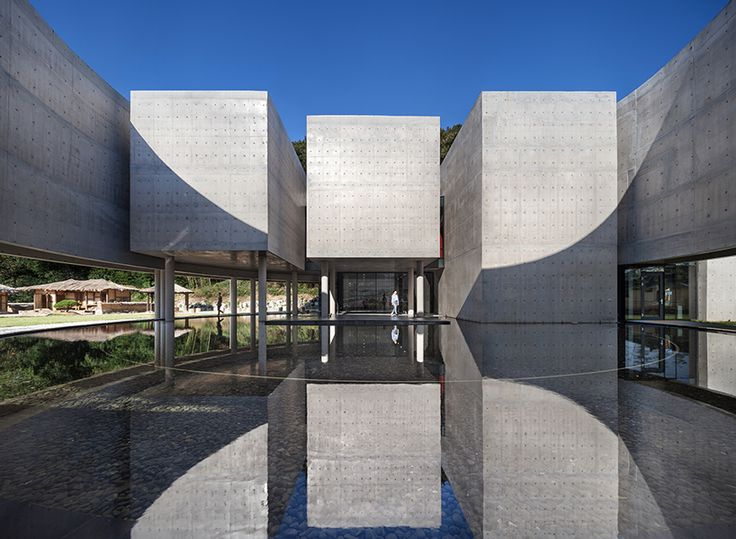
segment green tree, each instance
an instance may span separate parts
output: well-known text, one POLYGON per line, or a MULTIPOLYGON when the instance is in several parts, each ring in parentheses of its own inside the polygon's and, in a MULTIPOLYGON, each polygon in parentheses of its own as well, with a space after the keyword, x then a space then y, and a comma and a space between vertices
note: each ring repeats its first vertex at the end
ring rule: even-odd
POLYGON ((306 171, 307 167, 307 148, 306 137, 297 141, 293 141, 292 143, 299 159, 305 171, 306 171))
POLYGON ((441 129, 440 134, 440 162, 442 162, 449 151, 451 146, 455 139, 463 124, 455 124, 455 125, 441 129))

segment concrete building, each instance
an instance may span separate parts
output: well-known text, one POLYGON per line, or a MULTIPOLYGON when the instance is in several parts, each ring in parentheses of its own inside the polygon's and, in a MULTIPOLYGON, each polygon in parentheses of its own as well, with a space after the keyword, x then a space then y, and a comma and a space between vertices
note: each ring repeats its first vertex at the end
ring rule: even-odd
POLYGON ((659 71, 617 105, 619 214, 619 264, 626 265, 653 263, 675 259, 683 260, 710 257, 716 254, 732 254, 736 246, 736 188, 736 167, 734 105, 736 101, 736 63, 733 58, 736 47, 736 11, 732 1, 689 43, 659 71))
POLYGON ((44 259, 156 272, 157 312, 172 336, 175 272, 230 278, 233 291, 238 278, 260 283, 258 316, 266 318, 266 280, 320 282, 323 316, 345 311, 390 311, 390 293, 397 288, 405 314, 432 312, 478 322, 609 322, 625 314, 626 294, 639 295, 641 313, 654 301, 658 317, 669 301, 680 316, 732 317, 706 297, 675 292, 686 289, 722 290, 717 297, 729 297, 734 273, 726 259, 714 263, 713 258, 736 254, 736 190, 731 189, 736 159, 733 115, 736 68, 731 60, 736 32, 733 1, 659 73, 617 104, 611 92, 481 92, 440 168, 438 117, 307 116, 307 174, 303 170, 267 91, 133 91, 130 104, 76 57, 25 0, 10 0, 0 3, 0 84, 4 98, 0 103, 0 252, 44 259), (689 262, 686 287, 681 268, 672 273, 679 284, 668 289, 666 268, 654 277, 654 269, 689 262), (627 285, 627 275, 640 278, 639 288, 627 285))
POLYGON ((440 281, 440 312, 454 317, 481 322, 608 322, 616 319, 616 187, 615 97, 613 93, 573 92, 482 92, 442 164, 442 195, 444 199, 445 270, 440 281))
POLYGON ((324 284, 330 288, 328 309, 324 309, 324 314, 347 310, 390 310, 389 302, 393 289, 399 290, 405 310, 414 314, 414 272, 419 272, 420 300, 416 310, 424 313, 424 267, 439 257, 440 184, 439 165, 439 117, 337 116, 308 116, 307 124, 307 257, 321 264, 324 284))
POLYGON ((268 264, 274 268, 303 270, 305 263, 305 175, 276 111, 266 92, 235 91, 221 92, 187 92, 137 91, 131 93, 131 225, 130 246, 132 250, 157 256, 172 256, 183 262, 258 269, 258 252, 268 254, 268 264))

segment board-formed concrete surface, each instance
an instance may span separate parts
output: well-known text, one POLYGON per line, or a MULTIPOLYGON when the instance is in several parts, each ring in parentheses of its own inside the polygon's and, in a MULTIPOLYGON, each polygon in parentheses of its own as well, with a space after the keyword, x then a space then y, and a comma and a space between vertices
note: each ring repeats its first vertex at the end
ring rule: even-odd
MULTIPOLYGON (((206 261, 214 265, 229 263, 235 252, 250 251, 267 251, 300 269, 304 268, 305 174, 267 92, 247 91, 136 91, 131 93, 131 248, 139 252, 181 254, 190 258, 201 252, 222 253, 218 256, 207 256, 206 261)), ((247 264, 247 257, 239 262, 247 264)))
POLYGON ((625 265, 679 258, 692 258, 720 251, 736 249, 736 102, 736 6, 732 0, 689 44, 648 81, 617 104, 618 118, 619 264, 625 265))
POLYGON ((441 520, 440 478, 441 474, 440 387, 435 384, 307 384, 307 473, 308 489, 307 514, 309 527, 387 527, 400 526, 438 528, 441 520))
MULTIPOLYGON (((0 243, 35 250, 29 254, 53 259, 62 256, 104 263, 149 268, 160 267, 160 261, 130 252, 129 244, 129 103, 78 58, 25 0, 2 0, 0 8, 0 243)), ((2 251, 15 252, 3 246, 2 251)))
POLYGON ((312 259, 351 258, 435 259, 439 256, 439 195, 440 183, 439 160, 439 117, 343 116, 307 116, 307 256, 312 259))
POLYGON ((616 175, 615 94, 608 92, 482 92, 442 165, 442 192, 445 202, 445 271, 440 281, 440 314, 481 322, 608 322, 616 320, 616 175))

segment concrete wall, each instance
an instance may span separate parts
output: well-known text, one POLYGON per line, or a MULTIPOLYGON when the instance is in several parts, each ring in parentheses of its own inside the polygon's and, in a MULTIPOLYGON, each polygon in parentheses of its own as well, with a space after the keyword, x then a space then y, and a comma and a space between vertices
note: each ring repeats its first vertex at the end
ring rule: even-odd
POLYGON ((736 7, 732 0, 680 53, 643 85, 619 102, 617 107, 618 125, 619 247, 619 264, 633 264, 676 258, 691 258, 719 251, 736 249, 736 79, 736 7))
POLYGON ((305 173, 272 100, 269 97, 268 104, 268 236, 269 251, 287 261, 300 261, 299 267, 303 268, 306 254, 306 178, 305 173))
POLYGON ((726 321, 731 320, 736 321, 736 256, 697 261, 697 312, 690 316, 695 319, 714 321, 726 321))
POLYGON ((129 247, 129 109, 127 101, 84 64, 49 27, 25 0, 5 0, 0 3, 0 242, 35 250, 35 254, 52 259, 58 254, 87 260, 144 267, 158 267, 158 260, 131 253, 129 247))
POLYGON ((480 96, 462 126, 441 166, 441 192, 444 197, 444 252, 445 268, 440 280, 438 290, 440 313, 456 316, 462 311, 469 319, 483 319, 484 307, 482 301, 482 287, 480 277, 482 254, 481 236, 483 215, 482 192, 483 179, 482 172, 482 105, 480 96))
MULTIPOLYGON (((210 92, 132 91, 131 134, 131 249, 151 253, 188 253, 205 251, 222 253, 222 263, 227 263, 230 253, 237 251, 269 251, 299 268, 304 268, 304 173, 266 92, 238 91, 210 92)), ((217 266, 216 256, 207 261, 217 266)))
POLYGON ((307 116, 307 178, 307 257, 312 258, 420 258, 433 259, 439 257, 439 117, 317 116, 307 116))
POLYGON ((446 268, 440 283, 440 312, 453 317, 483 322, 603 322, 616 320, 616 175, 615 96, 608 92, 483 92, 442 166, 442 191, 445 198, 446 268), (478 174, 478 145, 481 164, 478 174))

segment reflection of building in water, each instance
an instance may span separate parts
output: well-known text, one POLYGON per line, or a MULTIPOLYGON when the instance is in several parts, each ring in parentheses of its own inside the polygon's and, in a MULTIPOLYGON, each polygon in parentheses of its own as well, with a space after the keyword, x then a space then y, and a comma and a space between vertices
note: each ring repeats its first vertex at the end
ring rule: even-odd
POLYGON ((626 319, 674 319, 719 321, 736 320, 736 256, 692 262, 682 262, 633 268, 624 270, 624 314, 626 319))
POLYGON ((541 532, 563 536, 616 536, 618 527, 618 492, 617 383, 616 372, 588 375, 558 376, 616 368, 616 327, 593 325, 582 327, 460 324, 443 327, 441 346, 446 370, 445 408, 444 469, 456 491, 464 512, 476 536, 534 536, 541 532), (502 380, 538 376, 549 377, 523 380, 502 380))
POLYGON ((731 395, 736 397, 736 366, 733 349, 735 337, 729 334, 700 331, 683 328, 629 324, 624 328, 623 354, 623 363, 629 373, 637 376, 661 378, 731 395))
POLYGON ((308 492, 307 511, 309 527, 358 527, 401 526, 438 528, 441 520, 440 480, 441 474, 440 414, 440 393, 438 384, 409 385, 405 384, 308 384, 307 389, 307 476, 308 492))
POLYGON ((132 539, 157 538, 171 538, 228 536, 267 537, 268 512, 267 493, 267 463, 268 425, 264 424, 243 435, 195 465, 169 487, 144 513, 133 528, 131 534, 132 539))

